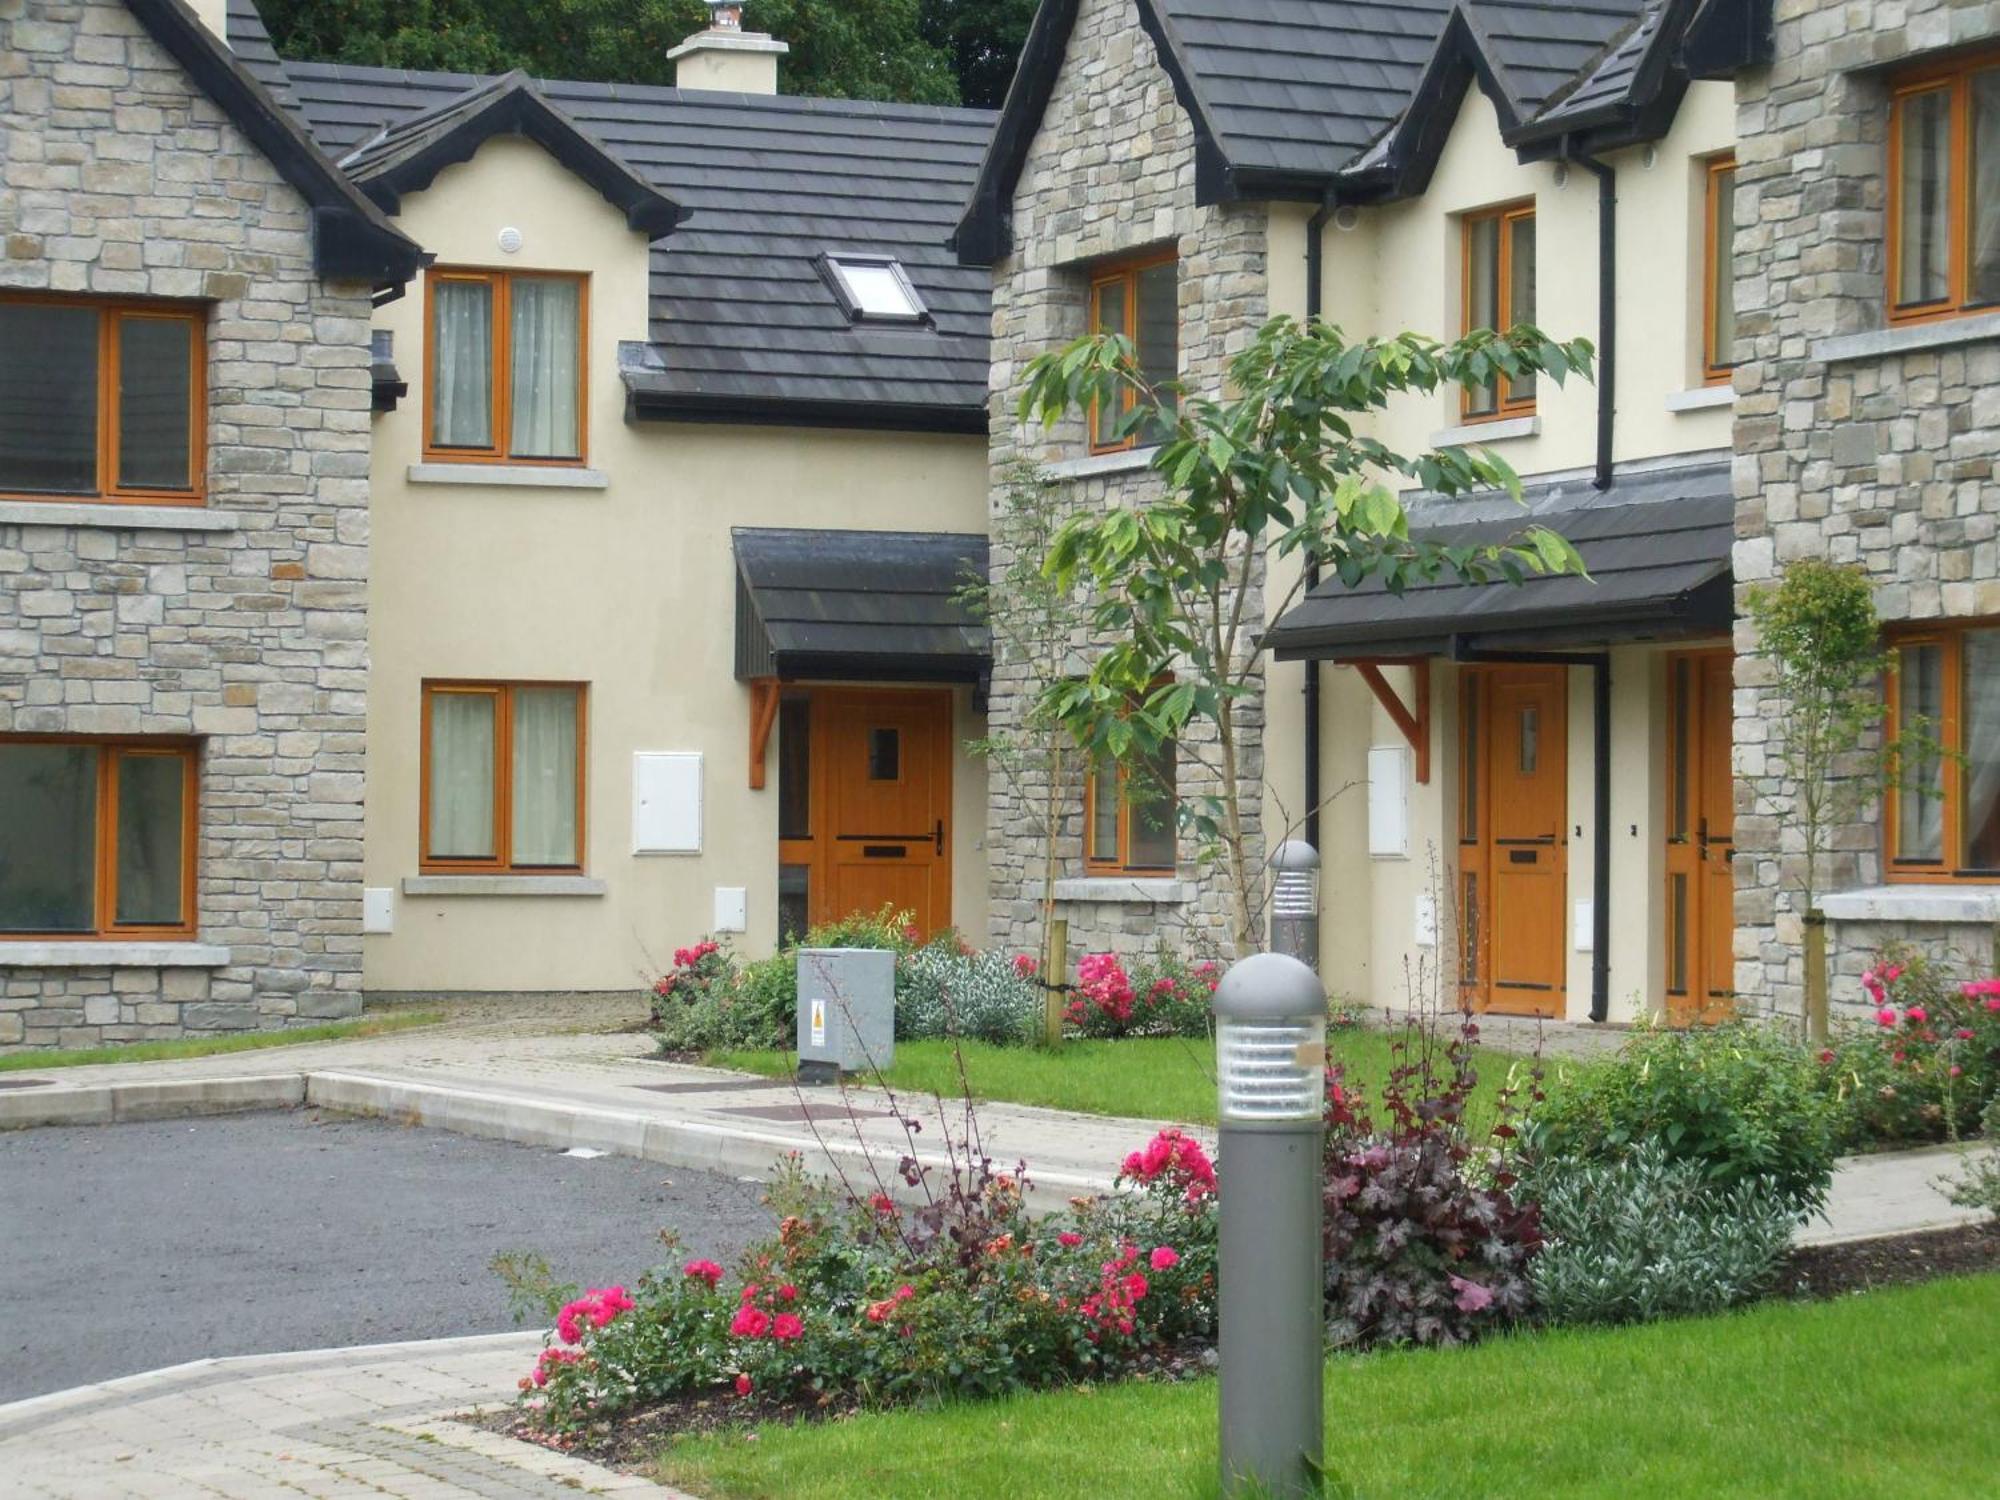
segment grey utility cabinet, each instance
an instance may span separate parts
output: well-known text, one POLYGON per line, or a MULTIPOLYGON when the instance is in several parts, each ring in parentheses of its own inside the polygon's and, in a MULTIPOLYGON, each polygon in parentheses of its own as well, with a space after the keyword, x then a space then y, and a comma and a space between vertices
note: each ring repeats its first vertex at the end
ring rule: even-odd
POLYGON ((842 1074, 864 1073, 873 1068, 888 1069, 894 1058, 895 954, 887 950, 848 949, 800 949, 797 954, 797 1032, 798 1076, 802 1083, 835 1083, 842 1074))

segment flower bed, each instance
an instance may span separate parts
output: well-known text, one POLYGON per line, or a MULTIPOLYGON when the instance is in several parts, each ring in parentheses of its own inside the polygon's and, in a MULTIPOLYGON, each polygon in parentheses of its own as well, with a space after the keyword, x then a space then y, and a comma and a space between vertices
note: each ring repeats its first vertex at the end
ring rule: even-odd
POLYGON ((1957 1138, 1978 1131, 1981 1114, 2000 1091, 2000 979, 1986 977, 1956 984, 1921 954, 1907 950, 1886 951, 1861 977, 1861 985, 1877 1008, 1871 1021, 1846 1028, 1818 1056, 1827 1087, 1842 1104, 1841 1144, 1851 1147, 1909 1145, 1957 1138))

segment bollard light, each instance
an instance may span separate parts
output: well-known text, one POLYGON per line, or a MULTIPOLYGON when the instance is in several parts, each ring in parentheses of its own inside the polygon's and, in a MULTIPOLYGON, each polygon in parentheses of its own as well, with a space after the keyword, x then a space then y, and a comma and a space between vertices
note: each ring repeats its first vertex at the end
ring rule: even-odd
POLYGON ((1320 856, 1310 844, 1293 839, 1281 843, 1271 858, 1272 880, 1272 950, 1301 960, 1316 971, 1319 960, 1320 893, 1320 856))
POLYGON ((1212 1007, 1217 1031, 1220 1135, 1219 1352, 1221 1478, 1224 1500, 1251 1495, 1282 1500, 1318 1495, 1323 1452, 1322 1364, 1324 1283, 1321 1214, 1326 995, 1313 971, 1295 957, 1260 953, 1234 964, 1217 987, 1212 1007))

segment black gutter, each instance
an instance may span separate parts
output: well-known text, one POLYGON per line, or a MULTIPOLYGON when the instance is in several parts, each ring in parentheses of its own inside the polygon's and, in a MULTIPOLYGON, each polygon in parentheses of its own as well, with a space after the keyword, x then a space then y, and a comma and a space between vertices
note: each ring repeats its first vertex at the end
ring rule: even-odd
POLYGON ((987 435, 989 414, 984 402, 960 406, 901 404, 841 399, 798 399, 774 396, 657 392, 627 385, 626 414, 627 421, 675 421, 732 425, 775 426, 987 435))
POLYGON ((1593 909, 1590 1020, 1603 1023, 1608 1018, 1609 982, 1611 805, 1611 663, 1609 653, 1518 652, 1482 650, 1464 645, 1463 638, 1453 638, 1452 659, 1459 662, 1533 664, 1589 667, 1593 672, 1594 752, 1593 803, 1593 909))
MULTIPOLYGON (((1321 668, 1318 659, 1304 660, 1303 705, 1305 722, 1303 746, 1304 778, 1304 841, 1316 851, 1320 850, 1320 806, 1322 793, 1321 696, 1321 668)), ((1333 193, 1328 190, 1306 227, 1306 320, 1309 326, 1320 319, 1323 309, 1324 231, 1336 208, 1333 193)), ((1310 553, 1304 568, 1305 594, 1308 598, 1321 579, 1318 556, 1310 553)))
POLYGON ((1590 171, 1598 181, 1599 279, 1597 399, 1595 488, 1601 492, 1613 487, 1614 437, 1616 394, 1617 327, 1616 304, 1617 195, 1614 169, 1597 159, 1584 154, 1569 155, 1566 140, 1564 158, 1590 171))

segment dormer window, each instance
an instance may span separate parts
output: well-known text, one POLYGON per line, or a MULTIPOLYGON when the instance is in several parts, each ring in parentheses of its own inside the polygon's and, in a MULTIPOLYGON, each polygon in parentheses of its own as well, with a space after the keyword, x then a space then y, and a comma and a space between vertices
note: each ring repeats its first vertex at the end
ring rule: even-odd
POLYGON ((921 299, 899 262, 889 257, 844 255, 823 257, 820 266, 849 320, 860 322, 921 323, 930 317, 921 299))

